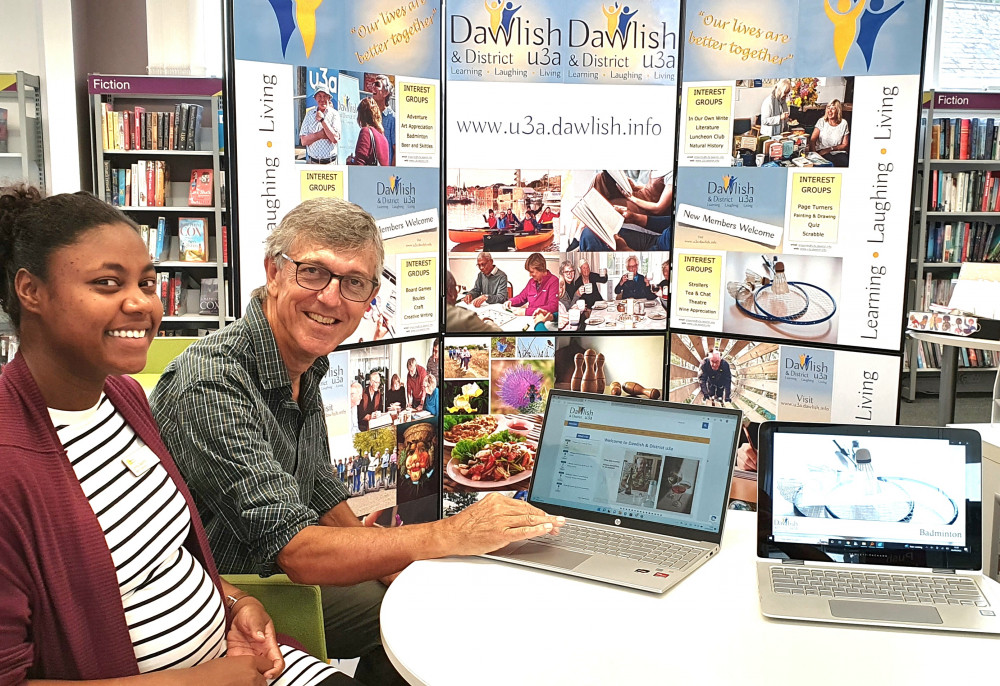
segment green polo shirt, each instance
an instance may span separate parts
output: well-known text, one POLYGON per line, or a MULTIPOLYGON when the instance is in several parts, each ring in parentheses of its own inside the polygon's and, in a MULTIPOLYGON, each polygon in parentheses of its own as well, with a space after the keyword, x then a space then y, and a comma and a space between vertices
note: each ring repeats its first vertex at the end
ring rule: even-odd
POLYGON ((291 383, 260 301, 254 298, 242 319, 190 346, 166 368, 151 397, 151 405, 164 440, 194 496, 220 573, 258 573, 263 576, 278 572, 276 556, 303 527, 315 525, 320 517, 349 496, 341 482, 334 476, 319 383, 330 366, 327 357, 318 358, 301 379, 299 404, 292 399, 291 383))

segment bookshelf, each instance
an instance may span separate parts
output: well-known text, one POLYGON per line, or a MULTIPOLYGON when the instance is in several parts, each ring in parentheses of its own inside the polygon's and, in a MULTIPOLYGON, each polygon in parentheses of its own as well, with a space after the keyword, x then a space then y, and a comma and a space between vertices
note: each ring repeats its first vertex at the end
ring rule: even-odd
MULTIPOLYGON (((969 261, 1000 261, 1000 104, 1000 94, 931 91, 924 94, 920 153, 917 169, 911 265, 907 302, 909 309, 926 309, 930 302, 945 304, 950 292, 950 280, 956 277, 963 263, 969 261)), ((935 361, 940 355, 926 344, 906 338, 904 377, 908 381, 903 397, 912 402, 917 391, 934 390, 934 377, 940 373, 935 361)), ((995 355, 971 354, 968 348, 959 353, 959 390, 987 390, 997 369, 995 355)))
POLYGON ((221 107, 222 79, 178 77, 129 76, 90 74, 88 80, 90 103, 94 193, 130 215, 142 227, 160 278, 165 282, 161 296, 165 302, 162 332, 168 335, 194 335, 220 328, 233 319, 232 269, 228 260, 230 253, 225 182, 225 153, 221 148, 217 114, 221 107), (189 192, 195 170, 203 178, 207 204, 189 205, 189 192), (186 242, 194 239, 196 260, 183 259, 180 232, 186 242), (218 291, 212 299, 209 279, 214 279, 218 291), (207 302, 217 302, 217 313, 208 312, 207 302))
POLYGON ((0 179, 23 180, 46 191, 43 129, 41 125, 42 103, 39 77, 20 71, 12 73, 0 73, 0 108, 5 111, 0 113, 0 179))

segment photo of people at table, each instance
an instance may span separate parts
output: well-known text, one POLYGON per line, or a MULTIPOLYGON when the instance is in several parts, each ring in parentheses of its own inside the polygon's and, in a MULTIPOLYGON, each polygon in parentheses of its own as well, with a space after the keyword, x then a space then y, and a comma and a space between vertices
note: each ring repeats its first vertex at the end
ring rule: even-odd
POLYGON ((736 82, 733 121, 733 164, 737 166, 824 166, 845 167, 849 166, 851 125, 854 102, 854 77, 809 77, 740 80, 736 82))
POLYGON ((666 330, 669 287, 670 256, 668 252, 642 252, 590 253, 577 251, 563 254, 530 254, 506 253, 450 254, 449 271, 455 282, 455 301, 448 303, 447 329, 450 334, 485 330, 514 332, 654 330, 666 330))
POLYGON ((380 73, 341 71, 327 68, 299 66, 295 68, 295 80, 293 91, 295 160, 300 163, 330 165, 391 166, 395 164, 396 137, 395 90, 395 76, 380 73))
POLYGON ((449 251, 463 253, 485 251, 543 252, 555 250, 560 228, 561 215, 562 173, 558 170, 508 169, 504 170, 456 169, 449 168, 446 177, 446 221, 449 251))
POLYGON ((546 253, 497 253, 482 252, 478 254, 451 254, 448 267, 457 289, 455 302, 448 302, 448 331, 456 333, 481 329, 479 323, 489 324, 488 330, 520 332, 525 331, 553 332, 558 329, 560 312, 560 280, 556 275, 560 263, 558 254, 546 253), (476 320, 468 319, 473 314, 476 320))
POLYGON ((606 253, 567 252, 559 268, 560 286, 560 301, 566 312, 566 324, 559 328, 564 331, 666 330, 670 261, 670 252, 630 253, 626 252, 606 253))

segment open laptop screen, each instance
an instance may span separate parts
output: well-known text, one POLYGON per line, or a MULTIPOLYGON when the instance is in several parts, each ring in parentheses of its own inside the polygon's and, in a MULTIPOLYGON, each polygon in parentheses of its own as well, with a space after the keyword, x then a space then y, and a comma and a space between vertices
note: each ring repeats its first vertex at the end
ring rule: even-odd
POLYGON ((779 422, 763 426, 758 466, 760 489, 766 493, 759 517, 767 517, 770 527, 766 556, 862 563, 961 568, 981 545, 981 467, 978 436, 972 432, 933 428, 905 427, 856 427, 784 425, 779 422))
POLYGON ((739 411, 585 394, 550 393, 531 486, 530 501, 542 507, 559 506, 589 513, 629 519, 636 528, 649 529, 640 524, 664 525, 715 533, 720 532, 740 419, 739 411))

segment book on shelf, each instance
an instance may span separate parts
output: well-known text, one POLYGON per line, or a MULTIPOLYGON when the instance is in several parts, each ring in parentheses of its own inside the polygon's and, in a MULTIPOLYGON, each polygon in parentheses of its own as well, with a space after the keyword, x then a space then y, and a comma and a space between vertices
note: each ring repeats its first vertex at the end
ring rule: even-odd
POLYGON ((180 260, 191 262, 206 262, 208 258, 207 233, 207 220, 203 218, 181 217, 178 220, 179 252, 180 260))
POLYGON ((197 149, 197 138, 200 131, 204 107, 200 105, 191 105, 192 109, 189 115, 188 128, 187 145, 186 149, 192 151, 197 149))
POLYGON ((189 206, 212 206, 213 202, 213 169, 196 169, 191 172, 188 202, 189 206))
POLYGON ((218 277, 202 278, 200 284, 199 314, 206 315, 219 315, 219 290, 218 277))
POLYGON ((623 226, 624 219, 596 188, 591 188, 572 209, 572 214, 591 230, 599 238, 613 250, 616 249, 615 237, 623 226))
POLYGON ((180 108, 179 127, 177 144, 179 149, 186 150, 187 148, 187 138, 188 120, 191 106, 185 103, 181 103, 180 108))

